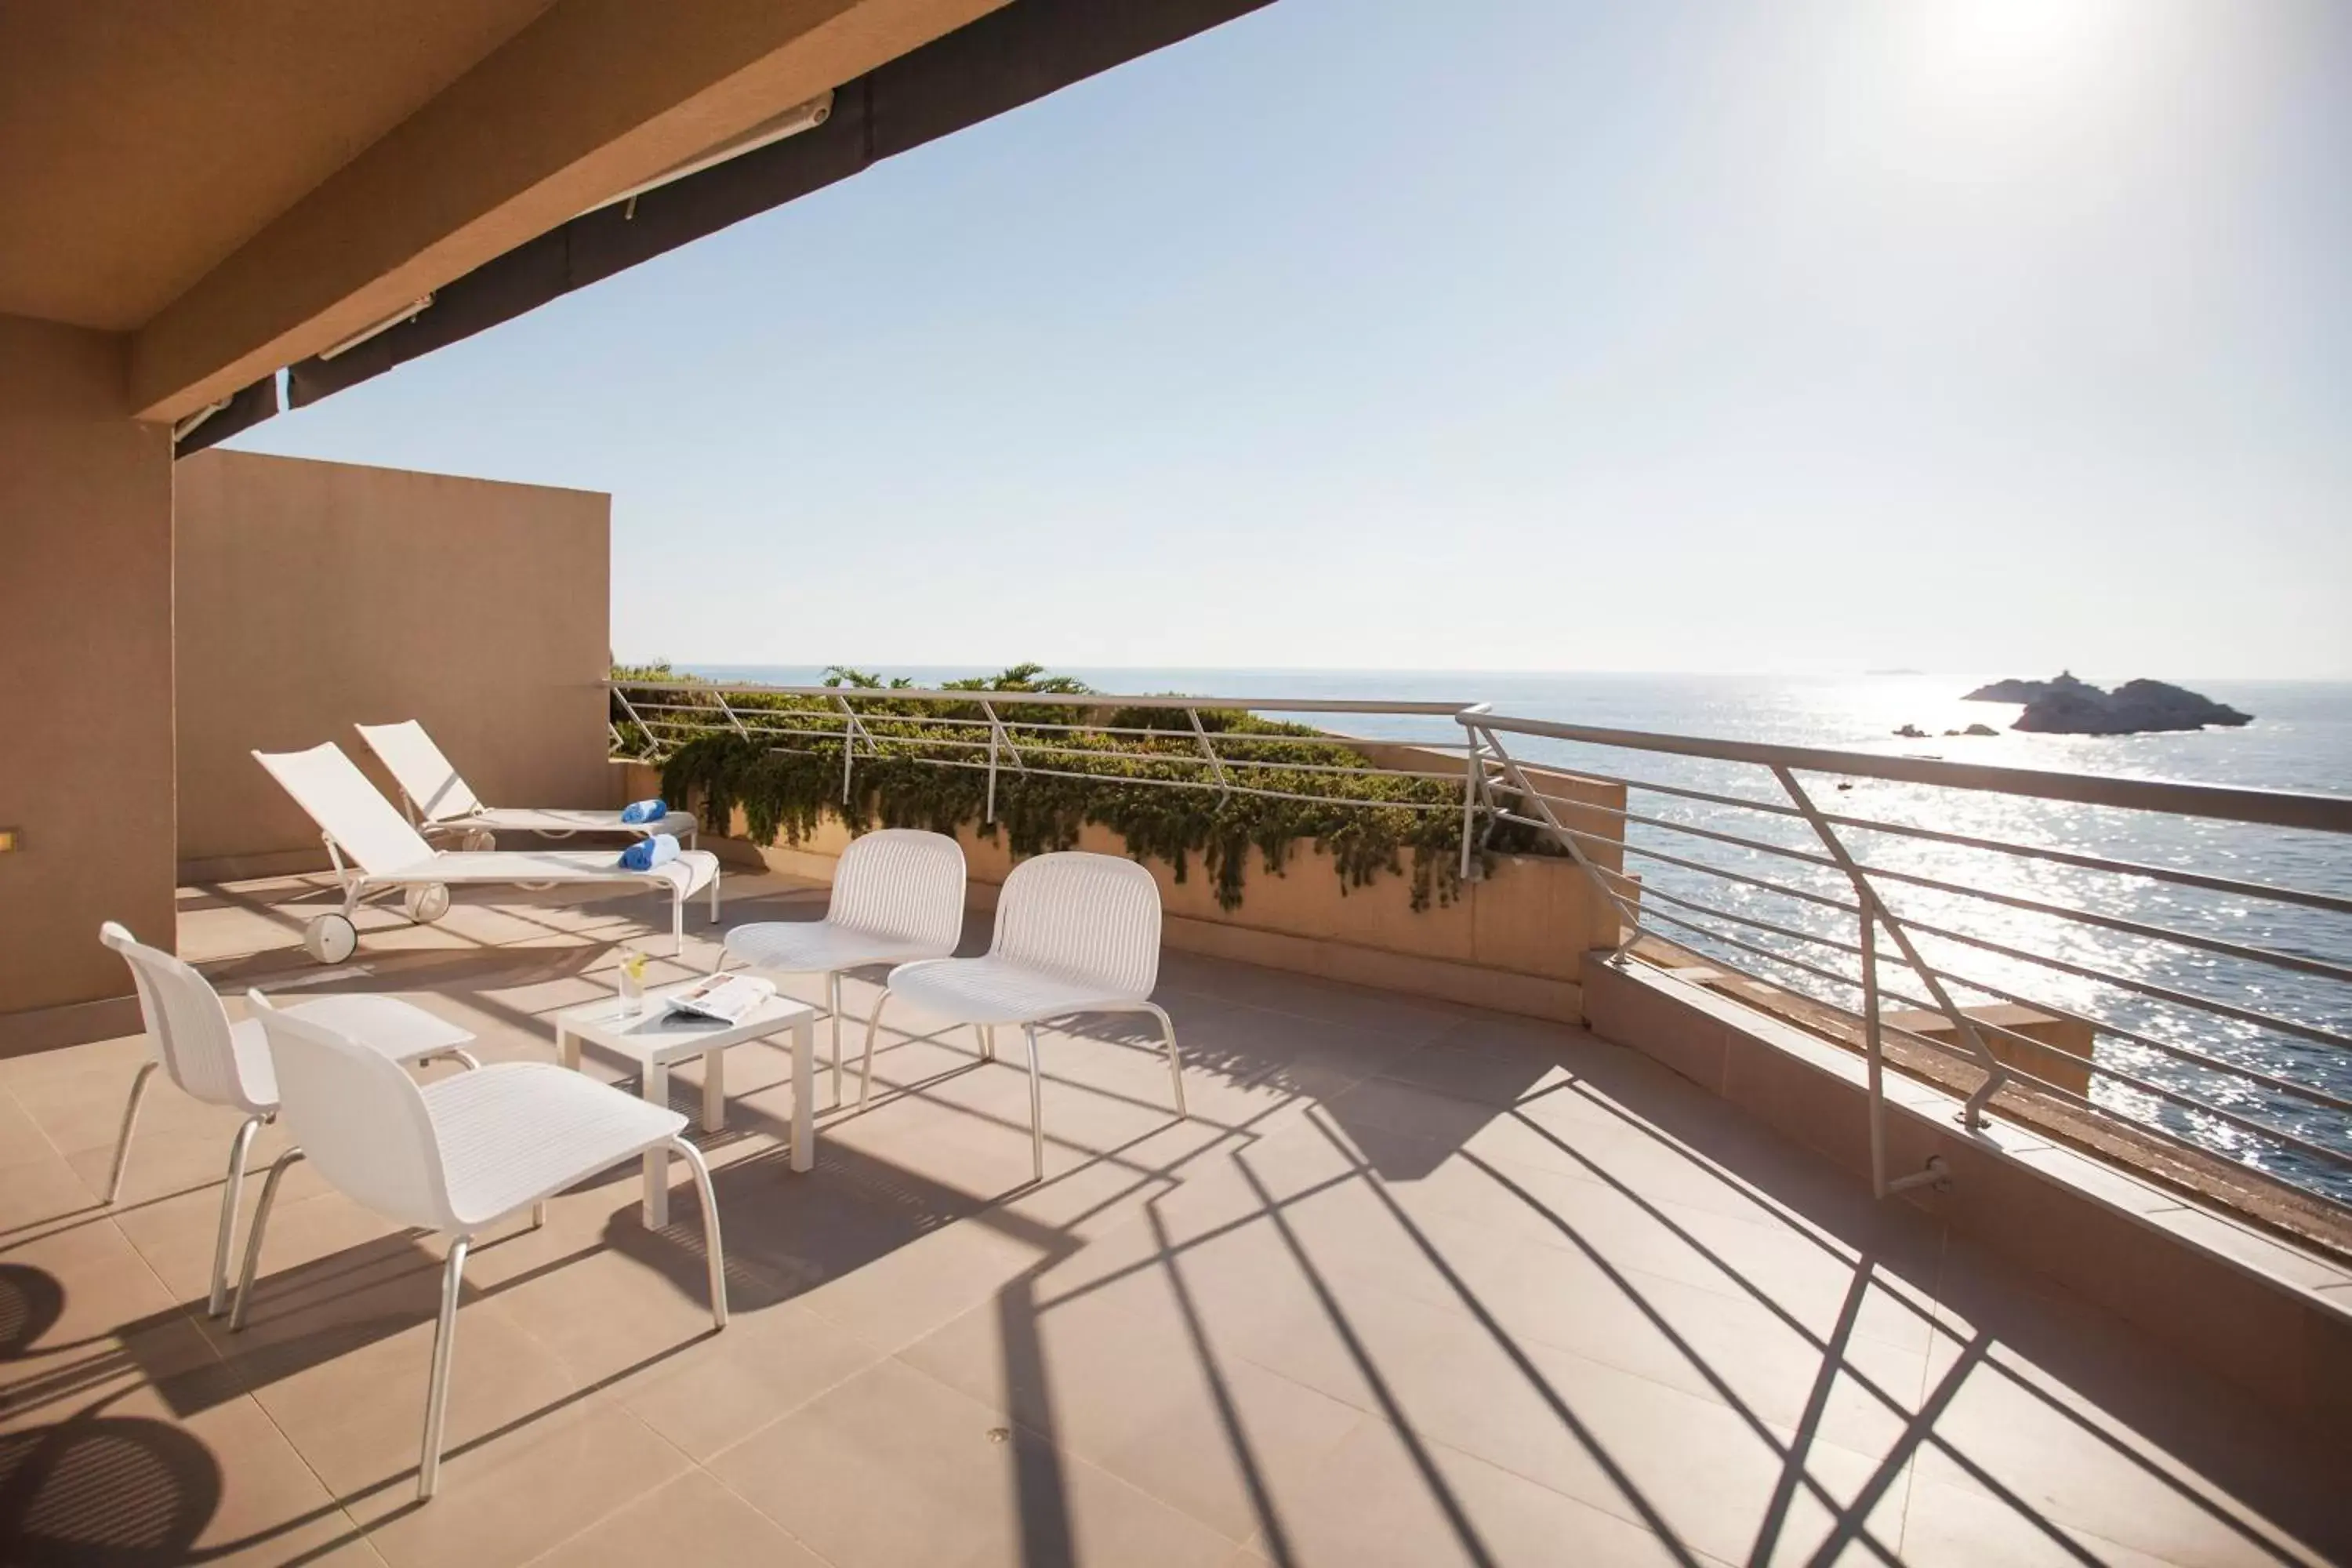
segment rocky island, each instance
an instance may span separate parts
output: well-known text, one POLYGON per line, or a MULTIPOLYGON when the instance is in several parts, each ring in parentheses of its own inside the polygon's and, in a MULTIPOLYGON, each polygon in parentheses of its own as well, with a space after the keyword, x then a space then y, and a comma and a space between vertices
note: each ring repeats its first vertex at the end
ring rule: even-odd
POLYGON ((1992 682, 1965 695, 1964 700, 2023 703, 2024 710, 2011 727, 2021 731, 2065 734, 2111 735, 2200 730, 2208 725, 2241 727, 2254 717, 2176 685, 2145 679, 2128 681, 2110 691, 2063 672, 2048 681, 2007 679, 1992 682))

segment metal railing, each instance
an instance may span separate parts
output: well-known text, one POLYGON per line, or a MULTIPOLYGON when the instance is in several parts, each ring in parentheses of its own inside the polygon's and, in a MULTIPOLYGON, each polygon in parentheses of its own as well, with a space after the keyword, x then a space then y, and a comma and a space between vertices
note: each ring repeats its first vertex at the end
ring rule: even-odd
POLYGON ((1148 744, 1154 774, 1118 783, 1460 816, 1460 876, 1474 880, 1504 824, 1573 860, 1618 916, 1617 963, 1662 941, 1731 974, 1802 999, 1810 1024, 1858 1047, 1867 1060, 1874 1185, 1882 1194, 1935 1178, 1886 1169, 1884 1084, 1891 1044, 1965 1090, 1960 1120, 1975 1126, 2006 1089, 2203 1156, 2215 1154, 2342 1215, 2352 1204, 2352 798, 1958 763, 1935 759, 1633 732, 1498 715, 1484 704, 622 682, 614 687, 614 734, 657 756, 691 737, 718 731, 840 758, 845 801, 859 759, 898 755, 987 773, 986 818, 1004 776, 1096 777, 1148 744), (1325 732, 1271 736, 1203 722, 1233 714, 1316 719, 1325 732), (1427 780, 1423 799, 1374 797, 1352 782, 1374 775, 1427 780), (2088 1059, 2029 1031, 2052 1019, 2090 1035, 2088 1059), (1623 790, 1622 807, 1562 793, 1565 774, 1623 790), (1329 762, 1265 761, 1266 742, 1328 748, 1329 762), (1181 730, 1132 720, 1181 714, 1181 730))
POLYGON ((1966 1064, 1977 1078, 1959 1114, 1972 1127, 2004 1086, 2018 1085, 2081 1110, 2239 1159, 2339 1209, 2352 1197, 2351 963, 2339 957, 2348 928, 2321 922, 2352 909, 2352 798, 1946 763, 1939 760, 1650 734, 1505 717, 1474 707, 1457 716, 1482 763, 1491 817, 1541 827, 1568 845, 1597 840, 1661 873, 1643 879, 1584 863, 1622 917, 1624 953, 1646 931, 1699 950, 1710 965, 1793 991, 1858 1027, 1869 1068, 1873 1178, 1881 1194, 1936 1178, 1886 1171, 1883 1077, 1889 1038, 1966 1064), (2300 855, 2252 855, 2238 845, 2213 845, 2239 858, 2315 864, 2341 891, 1965 831, 1969 797, 2075 808, 2064 826, 2134 837, 2127 817, 2235 829, 2249 847, 2306 839, 2300 855), (1619 836, 1570 826, 1509 751, 1505 737, 1569 749, 1576 770, 1627 788, 1619 836), (1643 754, 1771 781, 1771 795, 1589 767, 1585 753, 1643 754), (2088 1061, 1987 1011, 2004 1003, 2088 1028, 2094 1046, 2088 1061), (1864 784, 1890 786, 1898 816, 1828 809, 1800 775, 1831 780, 1832 795, 1864 784), (2270 944, 2228 935, 2257 907, 2288 912, 2270 944), (1951 1037, 1890 1022, 1887 1003, 1942 1016, 1951 1037), (2000 867, 2063 868, 2060 896, 2041 896, 2049 879, 1998 874, 2000 867), (1924 847, 1951 863, 1939 872, 1903 863, 1906 847, 1924 847), (2069 951, 2068 931, 2097 932, 2099 949, 2088 958, 2069 951), (2086 1068, 2089 1094, 2053 1080, 2086 1068), (2175 923, 2131 913, 2154 903, 2175 923), (1702 882, 1740 897, 1702 897, 1702 882))

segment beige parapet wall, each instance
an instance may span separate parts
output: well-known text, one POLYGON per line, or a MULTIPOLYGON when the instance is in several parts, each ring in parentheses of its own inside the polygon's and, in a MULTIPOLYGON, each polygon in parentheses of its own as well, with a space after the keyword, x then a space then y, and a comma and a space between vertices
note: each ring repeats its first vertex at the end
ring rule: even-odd
POLYGON ((324 866, 319 833, 248 755, 336 741, 397 801, 394 787, 352 730, 355 724, 420 720, 473 788, 493 805, 599 805, 610 787, 606 757, 610 498, 602 493, 213 449, 177 463, 178 859, 182 881, 205 881, 324 866))
MULTIPOLYGON (((1279 876, 1254 858, 1236 910, 1219 909, 1212 879, 1197 856, 1181 884, 1166 862, 1146 859, 1161 889, 1168 947, 1414 994, 1570 1022, 1581 1019, 1581 971, 1588 949, 1614 944, 1616 921, 1582 871, 1565 858, 1496 855, 1486 879, 1462 887, 1454 900, 1413 910, 1409 875, 1382 874, 1365 886, 1347 888, 1321 851, 1302 844, 1279 876)), ((800 846, 751 844, 740 808, 726 837, 703 840, 735 863, 827 882, 850 834, 830 816, 800 846)), ((990 908, 1013 862, 1005 837, 983 837, 969 825, 957 835, 965 850, 974 907, 990 908)), ((658 773, 642 763, 616 765, 613 802, 658 793, 658 773)), ((1545 787, 1573 798, 1622 806, 1618 787, 1555 774, 1545 787)), ((1125 856, 1126 841, 1108 828, 1088 825, 1078 847, 1125 856)), ((1593 811, 1592 824, 1614 821, 1593 811)))

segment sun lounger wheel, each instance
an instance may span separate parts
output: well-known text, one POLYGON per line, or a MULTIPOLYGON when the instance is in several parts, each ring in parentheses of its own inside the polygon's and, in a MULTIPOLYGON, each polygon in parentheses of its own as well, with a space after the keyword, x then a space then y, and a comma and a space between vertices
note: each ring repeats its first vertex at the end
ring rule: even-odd
POLYGON ((446 915, 450 906, 450 896, 446 884, 426 883, 410 887, 404 895, 404 905, 411 920, 418 924, 431 924, 446 915))
POLYGON ((341 913, 329 913, 314 917, 305 927, 303 941, 305 948, 313 958, 321 963, 338 963, 350 958, 356 950, 357 933, 354 922, 341 913))

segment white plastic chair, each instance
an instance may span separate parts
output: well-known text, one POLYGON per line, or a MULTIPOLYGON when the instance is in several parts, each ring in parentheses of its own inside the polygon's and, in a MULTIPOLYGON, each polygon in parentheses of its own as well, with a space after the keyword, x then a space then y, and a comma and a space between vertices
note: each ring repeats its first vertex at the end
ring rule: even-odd
POLYGON ((967 869, 960 844, 950 836, 912 829, 881 829, 855 838, 837 860, 826 916, 823 921, 746 924, 726 933, 726 951, 755 971, 773 977, 823 973, 827 985, 834 1101, 841 1099, 840 987, 842 972, 867 965, 947 957, 961 940, 967 869))
POLYGON ((1015 867, 1002 888, 991 951, 983 957, 909 963, 893 970, 869 1016, 862 1074, 860 1109, 870 1098, 875 1040, 884 1005, 894 996, 987 1033, 997 1024, 1021 1024, 1026 1040, 1034 1170, 1038 1180, 1045 1175, 1036 1025, 1051 1018, 1083 1012, 1148 1012, 1158 1019, 1164 1038, 1177 1116, 1187 1116, 1179 1052, 1171 1018, 1149 998, 1155 985, 1162 918, 1158 887, 1149 870, 1129 859, 1087 853, 1065 852, 1037 856, 1015 867))
MULTIPOLYGON (((226 1307, 226 1270, 249 1146, 257 1129, 278 1110, 278 1089, 258 1020, 232 1023, 217 994, 198 972, 172 955, 140 943, 124 926, 109 921, 100 928, 101 942, 126 960, 137 992, 151 1054, 135 1076, 126 1106, 104 1200, 110 1206, 120 1194, 134 1128, 150 1078, 160 1068, 178 1088, 198 1100, 241 1110, 246 1117, 233 1139, 224 1190, 208 1301, 209 1314, 217 1317, 226 1307)), ((395 997, 352 995, 323 997, 289 1010, 290 1014, 366 1035, 389 1061, 415 1064, 443 1054, 478 1067, 465 1047, 475 1036, 395 997)))
POLYGON ((359 1204, 394 1222, 449 1234, 420 1456, 419 1500, 430 1499, 436 1489, 457 1310, 466 1258, 476 1234, 528 1208, 538 1221, 546 1199, 598 1172, 664 1147, 687 1158, 700 1192, 714 1328, 728 1324, 721 1238, 709 1173, 698 1151, 682 1137, 685 1117, 551 1063, 503 1063, 419 1086, 370 1043, 292 1011, 276 1012, 257 990, 248 998, 262 1026, 282 1091, 284 1117, 298 1145, 271 1164, 252 1226, 230 1327, 242 1329, 275 1193, 289 1164, 307 1156, 328 1182, 359 1204))

